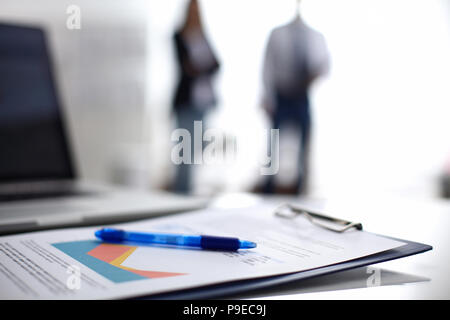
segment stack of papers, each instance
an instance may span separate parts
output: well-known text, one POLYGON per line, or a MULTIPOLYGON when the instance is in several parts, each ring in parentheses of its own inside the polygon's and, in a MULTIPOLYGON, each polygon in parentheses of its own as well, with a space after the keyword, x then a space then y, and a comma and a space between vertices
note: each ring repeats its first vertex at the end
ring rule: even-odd
POLYGON ((258 248, 233 252, 210 251, 198 249, 124 243, 117 244, 102 242, 95 238, 94 232, 103 226, 80 228, 64 229, 0 237, 0 299, 110 299, 138 297, 164 293, 239 280, 259 278, 298 272, 340 263, 403 246, 403 242, 356 230, 350 230, 341 234, 315 226, 302 216, 292 220, 278 218, 272 213, 276 207, 265 205, 250 208, 232 209, 208 209, 166 217, 115 225, 114 227, 134 231, 231 236, 256 242, 258 248))

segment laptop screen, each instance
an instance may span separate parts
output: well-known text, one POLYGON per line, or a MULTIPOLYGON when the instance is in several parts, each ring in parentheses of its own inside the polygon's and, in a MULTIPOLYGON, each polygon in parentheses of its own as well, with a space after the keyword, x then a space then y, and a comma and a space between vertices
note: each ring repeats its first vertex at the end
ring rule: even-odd
POLYGON ((53 80, 44 32, 37 28, 25 27, 0 24, 0 183, 5 182, 63 179, 73 178, 73 172, 67 145, 55 87, 53 80))

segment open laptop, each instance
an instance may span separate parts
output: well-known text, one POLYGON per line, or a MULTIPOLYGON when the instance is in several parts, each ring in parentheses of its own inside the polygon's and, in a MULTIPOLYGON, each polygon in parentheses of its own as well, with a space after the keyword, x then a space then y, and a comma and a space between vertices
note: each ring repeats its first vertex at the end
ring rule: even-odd
POLYGON ((117 188, 110 186, 85 184, 78 180, 60 105, 44 31, 40 28, 5 24, 0 23, 0 234, 28 231, 54 227, 109 223, 129 220, 199 208, 207 205, 204 199, 180 196, 162 192, 148 192, 117 188))

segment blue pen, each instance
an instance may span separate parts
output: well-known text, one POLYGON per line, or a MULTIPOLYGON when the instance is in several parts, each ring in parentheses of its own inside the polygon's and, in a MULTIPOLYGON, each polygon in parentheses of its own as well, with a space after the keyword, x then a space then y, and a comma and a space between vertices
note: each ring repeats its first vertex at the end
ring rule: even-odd
POLYGON ((130 241, 135 242, 168 245, 192 247, 214 250, 220 250, 235 251, 239 249, 248 249, 256 247, 256 243, 236 238, 211 236, 205 235, 186 235, 176 234, 154 233, 134 232, 111 228, 104 228, 95 232, 95 236, 100 239, 105 241, 114 242, 130 241))

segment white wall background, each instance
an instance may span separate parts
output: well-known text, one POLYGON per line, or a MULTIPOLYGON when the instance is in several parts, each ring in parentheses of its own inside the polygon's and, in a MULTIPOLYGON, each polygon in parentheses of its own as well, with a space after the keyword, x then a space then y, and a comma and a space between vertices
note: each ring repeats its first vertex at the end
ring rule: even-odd
MULTIPOLYGON (((312 93, 314 114, 313 195, 326 196, 384 191, 415 196, 430 196, 434 194, 436 179, 450 155, 450 61, 450 5, 448 0, 341 0, 303 0, 301 7, 304 19, 326 36, 332 60, 332 68, 328 77, 317 84, 312 93)), ((85 178, 142 184, 149 181, 152 187, 163 187, 170 177, 173 167, 170 161, 170 135, 173 124, 170 117, 170 103, 176 79, 173 52, 172 34, 184 13, 185 0, 72 0, 2 0, 0 4, 0 19, 43 23, 49 28, 61 83, 81 171, 85 178), (78 4, 82 11, 82 31, 68 31, 65 27, 65 10, 69 4, 78 4)), ((198 190, 244 190, 258 181, 259 157, 266 142, 258 135, 266 125, 266 119, 259 107, 262 56, 268 34, 273 27, 289 21, 294 16, 295 0, 232 0, 226 1, 200 0, 208 34, 222 63, 222 68, 217 80, 220 103, 216 112, 210 116, 210 124, 237 136, 238 142, 250 137, 259 138, 245 150, 248 156, 231 166, 224 167, 204 166, 197 177, 198 190)), ((284 175, 289 164, 284 162, 284 175)), ((294 149, 292 142, 286 149, 294 149)))
MULTIPOLYGON (((328 77, 315 86, 313 93, 313 103, 315 126, 313 160, 313 194, 320 196, 387 191, 414 196, 429 196, 435 194, 436 180, 450 154, 450 61, 450 15, 449 2, 436 0, 359 1, 303 0, 301 7, 302 15, 309 24, 323 33, 327 39, 332 61, 332 68, 328 77)), ((261 61, 266 39, 271 29, 292 19, 296 7, 294 0, 274 1, 247 0, 243 1, 201 1, 201 6, 210 37, 222 62, 222 69, 217 82, 221 100, 220 107, 212 117, 211 122, 241 138, 251 136, 266 125, 264 115, 259 109, 261 61)), ((173 26, 182 13, 184 1, 172 1, 169 7, 166 1, 152 1, 149 17, 149 36, 150 58, 148 71, 151 79, 150 110, 155 118, 154 108, 166 109, 175 82, 170 38, 173 26)), ((204 167, 198 183, 210 189, 218 181, 232 190, 251 186, 258 179, 257 163, 253 157, 225 170, 204 167)), ((170 127, 157 125, 160 116, 153 127, 156 132, 170 133, 170 127)), ((263 143, 255 144, 255 156, 263 143)))

